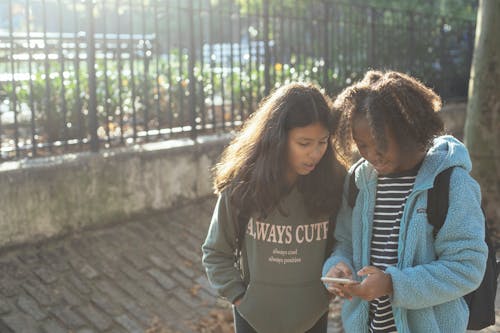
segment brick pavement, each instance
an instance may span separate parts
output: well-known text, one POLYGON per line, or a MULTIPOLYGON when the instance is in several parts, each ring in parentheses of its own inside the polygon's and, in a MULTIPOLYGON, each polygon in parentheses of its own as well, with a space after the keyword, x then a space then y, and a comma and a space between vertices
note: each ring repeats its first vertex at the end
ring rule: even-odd
MULTIPOLYGON (((26 245, 13 249, 4 249, 0 254, 0 333, 90 333, 94 332, 115 333, 175 333, 203 332, 208 333, 226 333, 231 318, 228 304, 216 298, 205 277, 200 260, 200 246, 205 236, 214 203, 214 199, 207 199, 163 214, 136 222, 118 224, 95 230, 89 230, 34 245, 26 245)), ((342 332, 338 312, 339 304, 333 303, 328 333, 342 332)), ((486 332, 500 332, 500 307, 497 301, 498 324, 486 332)))

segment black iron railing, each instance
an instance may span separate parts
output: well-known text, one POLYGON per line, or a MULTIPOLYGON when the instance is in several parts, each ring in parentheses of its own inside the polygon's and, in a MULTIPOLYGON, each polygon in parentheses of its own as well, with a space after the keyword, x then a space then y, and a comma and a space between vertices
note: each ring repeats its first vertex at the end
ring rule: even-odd
POLYGON ((271 89, 285 82, 299 80, 316 82, 332 95, 361 76, 368 68, 391 68, 411 73, 433 87, 445 98, 466 96, 473 43, 475 22, 457 18, 378 8, 331 0, 299 8, 287 8, 283 0, 265 1, 259 6, 250 1, 242 8, 231 1, 220 1, 216 6, 209 0, 112 0, 108 1, 72 0, 5 0, 0 3, 0 155, 3 160, 86 150, 96 151, 104 148, 180 136, 196 137, 198 133, 223 131, 239 125, 271 89))

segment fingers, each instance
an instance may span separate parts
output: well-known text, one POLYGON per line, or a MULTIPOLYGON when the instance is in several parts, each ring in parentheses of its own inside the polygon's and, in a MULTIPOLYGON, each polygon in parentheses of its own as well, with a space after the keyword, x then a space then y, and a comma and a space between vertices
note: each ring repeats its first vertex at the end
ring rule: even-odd
MULTIPOLYGON (((327 283, 326 286, 329 292, 340 297, 351 300, 354 297, 358 297, 370 301, 381 296, 392 294, 392 280, 381 270, 373 266, 365 266, 357 272, 357 276, 367 276, 361 283, 352 285, 333 283, 327 283)), ((335 277, 345 277, 352 278, 352 273, 350 267, 343 263, 339 263, 328 272, 328 276, 335 277)))
POLYGON ((331 293, 342 298, 352 300, 352 295, 351 295, 344 289, 342 285, 335 284, 333 285, 328 285, 327 290, 331 293))
MULTIPOLYGON (((347 299, 352 300, 353 296, 369 300, 373 299, 374 295, 378 295, 380 287, 378 282, 380 282, 378 278, 380 274, 384 274, 383 271, 373 266, 365 266, 357 272, 357 276, 368 276, 362 283, 353 285, 346 285, 335 283, 327 283, 326 285, 329 292, 340 297, 347 299), (369 280, 375 280, 370 283, 369 280), (374 275, 370 279, 370 275, 374 275)), ((334 277, 353 278, 353 274, 351 268, 346 264, 342 262, 331 268, 327 274, 327 276, 334 277)))
POLYGON ((347 277, 352 278, 352 273, 351 269, 348 265, 343 262, 339 262, 335 267, 337 269, 341 272, 343 277, 347 277))
POLYGON ((377 273, 382 272, 381 270, 373 266, 365 266, 357 272, 357 275, 360 276, 369 275, 377 273))
MULTIPOLYGON (((326 275, 326 276, 331 277, 340 277, 344 278, 345 277, 352 278, 352 272, 348 265, 342 262, 340 262, 335 266, 330 269, 326 275)), ((352 296, 344 289, 342 285, 330 282, 325 284, 329 292, 335 295, 343 298, 352 299, 352 296)))
POLYGON ((340 277, 342 273, 337 267, 333 267, 327 272, 326 276, 329 277, 340 277))
POLYGON ((370 301, 379 297, 387 295, 391 295, 393 293, 392 280, 390 275, 386 274, 381 270, 373 266, 365 266, 356 273, 360 276, 366 276, 360 284, 354 285, 346 286, 344 292, 348 292, 351 296, 359 297, 365 300, 370 301))

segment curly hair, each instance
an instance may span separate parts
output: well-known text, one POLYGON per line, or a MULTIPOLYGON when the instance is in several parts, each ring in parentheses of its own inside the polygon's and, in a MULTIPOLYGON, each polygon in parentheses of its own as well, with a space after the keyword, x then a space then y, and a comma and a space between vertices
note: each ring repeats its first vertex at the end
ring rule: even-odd
MULTIPOLYGON (((214 169, 215 177, 214 184, 215 192, 229 191, 231 201, 239 211, 247 215, 256 214, 263 218, 279 205, 280 200, 288 189, 284 171, 287 167, 287 148, 288 132, 294 128, 307 126, 319 122, 332 134, 336 128, 331 108, 331 100, 316 87, 310 84, 298 83, 291 83, 277 89, 261 103, 257 111, 248 118, 239 132, 222 154, 221 159, 214 169)), ((314 217, 331 215, 340 205, 339 189, 342 185, 345 173, 345 169, 338 161, 329 138, 326 152, 316 167, 309 175, 299 176, 297 187, 304 195, 305 204, 309 214, 314 217)))
POLYGON ((362 80, 343 90, 334 101, 334 109, 339 122, 337 132, 334 138, 334 144, 343 160, 351 162, 358 156, 352 136, 352 122, 357 117, 366 117, 371 129, 371 133, 380 151, 385 151, 387 147, 387 139, 385 135, 386 126, 391 130, 401 148, 408 151, 425 150, 429 148, 434 137, 443 133, 444 129, 443 121, 437 113, 441 108, 441 99, 431 88, 427 87, 415 78, 402 73, 391 71, 384 72, 378 71, 368 71, 362 80))

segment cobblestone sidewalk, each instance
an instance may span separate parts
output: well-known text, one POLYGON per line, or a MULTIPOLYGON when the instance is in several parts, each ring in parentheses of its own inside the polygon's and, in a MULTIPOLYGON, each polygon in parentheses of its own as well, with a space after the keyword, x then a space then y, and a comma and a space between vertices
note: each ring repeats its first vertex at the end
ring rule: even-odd
MULTIPOLYGON (((231 333, 231 316, 228 304, 216 298, 205 277, 200 260, 201 253, 200 246, 205 236, 214 202, 212 198, 155 217, 111 226, 97 230, 90 230, 35 245, 27 245, 14 249, 3 250, 0 254, 0 333, 91 333, 95 332, 114 333, 195 333, 231 333)), ((338 314, 339 304, 333 303, 328 333, 342 332, 338 314)), ((486 332, 500 332, 500 319, 498 324, 486 332)))
POLYGON ((44 333, 137 332, 196 332, 196 323, 216 306, 216 300, 204 277, 200 261, 200 246, 214 204, 213 200, 206 200, 154 218, 112 226, 98 230, 87 231, 42 244, 25 246, 3 252, 0 256, 0 332, 44 333))

